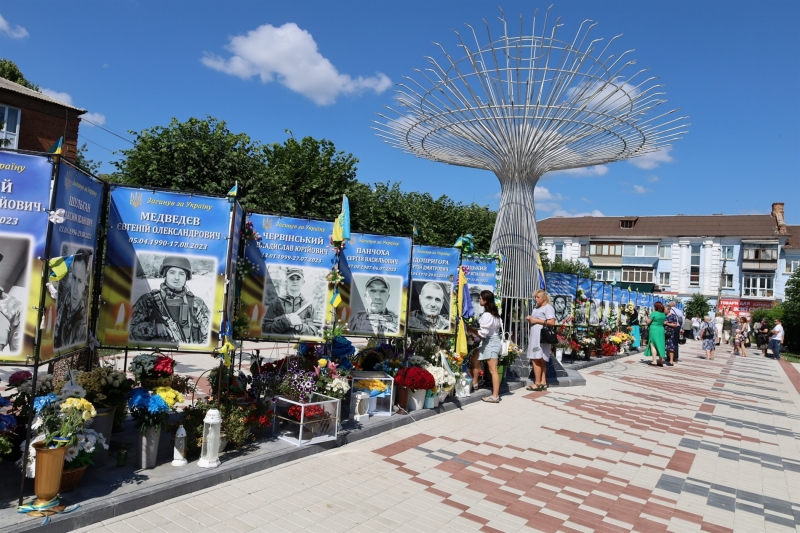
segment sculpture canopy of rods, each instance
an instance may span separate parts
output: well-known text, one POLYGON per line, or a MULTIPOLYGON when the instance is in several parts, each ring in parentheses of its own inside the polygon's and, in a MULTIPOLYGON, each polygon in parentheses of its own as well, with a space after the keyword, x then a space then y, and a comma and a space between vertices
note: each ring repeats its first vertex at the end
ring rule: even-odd
POLYGON ((501 182, 501 200, 491 248, 505 256, 503 297, 527 298, 536 285, 535 251, 538 247, 533 196, 536 182, 546 172, 610 163, 647 154, 672 143, 686 133, 685 117, 674 117, 676 110, 655 112, 665 101, 665 94, 646 69, 634 71, 631 50, 616 54, 610 50, 619 35, 606 42, 590 35, 597 22, 584 21, 571 41, 560 39, 560 19, 548 28, 549 8, 540 26, 534 13, 531 35, 524 35, 524 19, 520 17, 519 36, 511 36, 505 17, 501 15, 502 35, 495 39, 486 20, 487 44, 481 44, 475 30, 467 24, 472 38, 469 42, 456 31, 461 51, 455 58, 437 43, 444 60, 427 57, 430 67, 424 70, 416 69, 417 77, 405 77, 396 92, 396 109, 388 107, 394 116, 379 115, 377 134, 391 145, 416 156, 450 164, 493 171, 501 182))

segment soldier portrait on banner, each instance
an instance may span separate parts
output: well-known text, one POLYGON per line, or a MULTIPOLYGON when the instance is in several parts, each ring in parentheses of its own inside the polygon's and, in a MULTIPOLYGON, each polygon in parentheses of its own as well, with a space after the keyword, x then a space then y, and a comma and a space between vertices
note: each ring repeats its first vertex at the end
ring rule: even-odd
POLYGON ((411 309, 408 320, 408 329, 416 331, 441 332, 449 332, 451 327, 450 310, 451 306, 452 284, 448 283, 432 281, 413 281, 411 285, 411 309))
POLYGON ((351 294, 351 305, 353 316, 349 323, 349 330, 353 333, 380 335, 388 334, 393 335, 398 333, 400 329, 400 307, 403 279, 398 276, 359 274, 353 274, 353 294, 351 294))
POLYGON ((58 294, 56 302, 56 317, 53 340, 55 350, 66 348, 84 343, 87 338, 89 314, 89 301, 91 281, 93 250, 88 248, 66 243, 62 245, 62 256, 73 255, 73 261, 68 273, 58 284, 58 294))
POLYGON ((0 235, 0 353, 9 354, 19 354, 22 348, 22 339, 25 320, 24 313, 28 297, 28 280, 30 240, 28 238, 8 235, 0 235))
POLYGON ((261 332, 266 337, 321 337, 324 318, 325 298, 327 287, 325 276, 327 272, 325 269, 288 265, 268 265, 268 271, 264 283, 263 305, 265 309, 261 324, 261 332))

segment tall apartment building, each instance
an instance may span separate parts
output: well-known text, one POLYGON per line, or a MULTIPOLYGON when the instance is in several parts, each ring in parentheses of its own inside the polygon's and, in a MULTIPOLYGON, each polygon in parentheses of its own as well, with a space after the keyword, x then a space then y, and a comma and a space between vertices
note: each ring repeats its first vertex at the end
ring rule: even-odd
POLYGON ((601 217, 551 217, 538 222, 539 235, 550 259, 578 260, 590 267, 596 279, 616 281, 625 288, 687 298, 698 291, 708 297, 716 307, 720 295, 722 306, 746 315, 754 308, 771 306, 783 300, 786 282, 791 274, 800 267, 800 226, 788 226, 784 221, 784 203, 774 203, 770 214, 744 215, 700 215, 601 217))

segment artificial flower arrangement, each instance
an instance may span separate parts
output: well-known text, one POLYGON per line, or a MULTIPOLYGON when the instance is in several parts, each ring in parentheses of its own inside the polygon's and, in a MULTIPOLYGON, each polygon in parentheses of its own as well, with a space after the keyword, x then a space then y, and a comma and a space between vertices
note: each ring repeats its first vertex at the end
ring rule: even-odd
POLYGON ((349 372, 345 371, 339 369, 337 364, 331 360, 320 358, 314 368, 314 372, 316 376, 316 390, 321 393, 334 398, 342 399, 350 389, 350 385, 348 381, 349 372))
POLYGON ((582 345, 574 339, 570 339, 569 342, 569 348, 573 351, 571 352, 576 353, 578 352, 582 349, 582 345))
MULTIPOLYGON (((108 366, 99 366, 88 372, 71 371, 72 378, 75 383, 83 388, 86 392, 85 398, 96 407, 116 407, 124 403, 134 384, 133 380, 127 377, 125 373, 108 366)), ((55 392, 61 393, 63 388, 70 381, 60 380, 55 380, 53 384, 55 392)))
MULTIPOLYGON (((0 462, 2 461, 2 457, 12 451, 12 441, 11 434, 16 427, 17 423, 16 418, 13 414, 7 413, 0 413, 0 462)), ((13 406, 10 400, 0 395, 0 409, 5 409, 13 406)))
POLYGON ((151 354, 141 354, 133 358, 129 366, 129 370, 133 373, 137 382, 141 382, 145 379, 158 379, 172 376, 174 369, 177 363, 174 359, 159 352, 151 354))
POLYGON ((593 347, 597 344, 597 340, 595 337, 591 336, 585 336, 579 340, 580 345, 584 347, 593 347))
POLYGON ((235 265, 236 276, 237 280, 242 281, 248 277, 254 274, 259 272, 259 266, 255 263, 246 257, 241 257, 236 260, 235 265))
POLYGON ((202 445, 203 421, 209 409, 219 409, 222 420, 220 431, 225 434, 229 446, 239 448, 256 439, 253 431, 271 427, 273 418, 273 411, 261 402, 254 401, 238 402, 222 401, 218 404, 212 401, 202 400, 183 409, 181 422, 173 425, 171 429, 175 432, 181 424, 187 435, 186 446, 187 456, 194 457, 199 455, 202 445))
POLYGON ((601 349, 601 356, 610 356, 618 354, 618 347, 611 343, 603 343, 601 349))
POLYGON ((221 389, 222 397, 229 395, 241 397, 245 395, 247 388, 247 382, 252 381, 252 377, 249 377, 239 371, 238 375, 233 367, 223 367, 222 376, 222 388, 220 389, 220 370, 217 366, 209 372, 208 381, 212 395, 216 396, 221 389))
MULTIPOLYGON (((171 394, 166 395, 163 390, 161 394, 142 388, 135 388, 129 393, 128 404, 129 411, 139 430, 143 435, 150 429, 163 429, 167 422, 171 408, 164 396, 175 399, 179 396, 183 402, 183 397, 175 391, 177 397, 171 394)), ((167 386, 162 389, 169 389, 167 386)))
POLYGON ((388 388, 384 380, 376 379, 361 379, 353 381, 353 389, 357 391, 367 391, 376 393, 380 394, 386 392, 388 388))
POLYGON ((448 372, 441 366, 427 365, 422 367, 434 377, 434 387, 428 389, 437 392, 440 390, 448 391, 453 388, 456 382, 455 377, 448 372))
POLYGON ((334 266, 331 270, 326 276, 326 280, 331 287, 334 287, 344 282, 345 279, 343 274, 339 271, 338 266, 334 266))
POLYGON ((107 451, 109 447, 103 435, 92 429, 88 428, 84 428, 81 432, 77 434, 77 440, 75 445, 69 446, 66 451, 64 469, 65 471, 78 469, 93 464, 92 457, 98 445, 107 451))
POLYGON ((261 241, 262 239, 261 235, 254 229, 253 221, 247 221, 247 222, 242 229, 241 234, 241 239, 246 242, 249 241, 261 241))
POLYGON ((430 372, 419 366, 409 366, 409 367, 401 369, 395 377, 395 384, 399 387, 407 387, 413 391, 420 390, 426 390, 433 389, 436 385, 434 376, 430 372))
POLYGON ((379 363, 375 364, 374 370, 382 372, 392 377, 395 377, 400 369, 405 366, 404 360, 399 358, 391 358, 379 363))
POLYGON ((303 416, 303 421, 318 420, 325 418, 328 416, 323 406, 315 404, 312 404, 307 406, 295 405, 291 405, 288 409, 288 415, 295 420, 300 421, 303 416))
POLYGON ((582 303, 586 303, 588 300, 588 298, 583 290, 584 289, 578 288, 576 294, 576 298, 577 302, 582 303))

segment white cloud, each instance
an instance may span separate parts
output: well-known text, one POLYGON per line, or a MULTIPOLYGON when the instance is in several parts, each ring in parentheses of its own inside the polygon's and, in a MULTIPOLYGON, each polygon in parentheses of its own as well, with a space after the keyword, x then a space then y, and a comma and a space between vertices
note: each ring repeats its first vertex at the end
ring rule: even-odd
POLYGON ((650 191, 649 190, 649 189, 639 185, 634 185, 633 187, 635 192, 639 194, 644 194, 650 191))
POLYGON ((553 216, 572 217, 595 216, 601 217, 602 216, 606 216, 600 211, 596 209, 590 212, 585 212, 571 213, 564 210, 557 210, 553 212, 553 216))
POLYGON ((27 30, 23 27, 18 25, 13 26, 8 22, 5 19, 1 14, 0 17, 0 34, 3 34, 8 37, 14 39, 21 39, 26 37, 29 35, 27 30))
POLYGON ((545 187, 539 186, 535 186, 534 193, 534 197, 535 201, 541 200, 542 201, 561 201, 565 198, 559 193, 553 194, 545 187))
POLYGON ((670 154, 672 147, 670 146, 666 146, 654 152, 630 159, 629 162, 639 168, 649 170, 653 169, 664 163, 669 163, 675 160, 670 154))
POLYGON ((576 177, 605 176, 610 170, 607 165, 597 165, 596 166, 592 166, 570 169, 548 172, 546 176, 551 177, 558 175, 564 175, 576 177))
POLYGON ((42 93, 53 98, 69 105, 73 105, 72 97, 67 93, 63 92, 59 92, 48 88, 41 88, 42 93))
POLYGON ((648 178, 648 182, 653 183, 659 182, 660 180, 659 176, 653 175, 648 178))
POLYGON ((300 28, 294 23, 287 23, 279 27, 266 24, 245 34, 233 37, 225 48, 233 54, 227 59, 208 53, 200 61, 209 68, 245 79, 257 76, 266 84, 276 80, 288 88, 307 97, 319 105, 329 105, 334 103, 340 94, 348 95, 370 90, 380 94, 391 86, 391 81, 383 72, 367 78, 360 76, 354 78, 347 74, 339 73, 333 64, 319 53, 317 44, 310 33, 300 28))
POLYGON ((88 112, 80 116, 83 121, 87 120, 91 122, 86 122, 86 126, 92 126, 96 125, 98 126, 102 126, 106 123, 106 118, 104 114, 92 112, 88 112))

